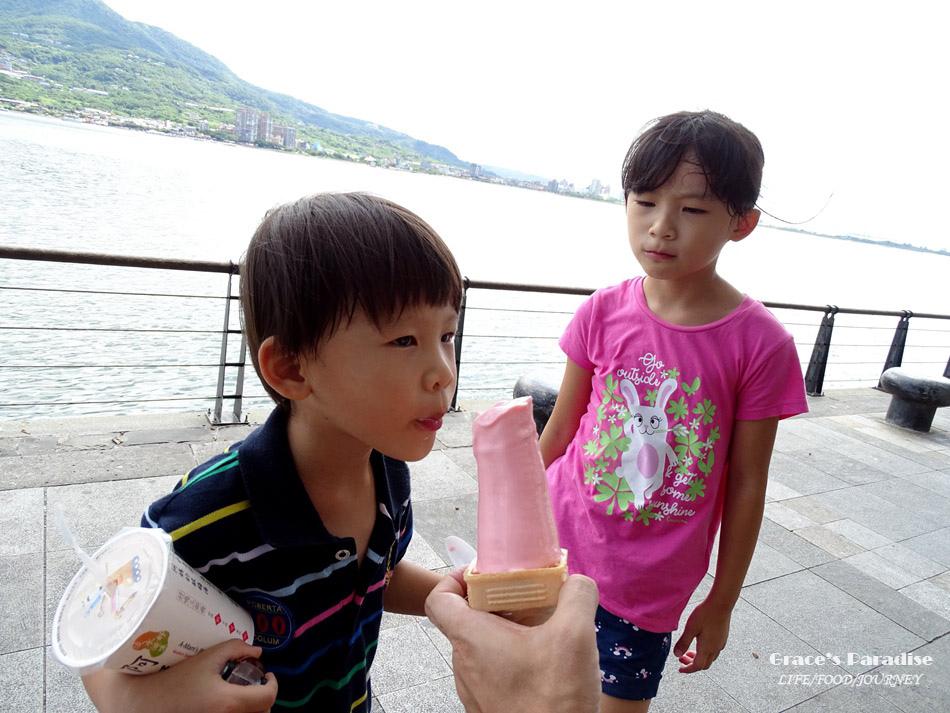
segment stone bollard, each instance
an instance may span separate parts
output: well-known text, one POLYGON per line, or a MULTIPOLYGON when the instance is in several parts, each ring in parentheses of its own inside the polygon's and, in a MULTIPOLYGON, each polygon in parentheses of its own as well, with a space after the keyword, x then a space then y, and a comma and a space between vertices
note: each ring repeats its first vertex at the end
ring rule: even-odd
POLYGON ((537 431, 540 435, 552 413, 558 392, 558 387, 544 377, 529 374, 521 376, 517 381, 513 390, 513 399, 531 395, 533 403, 533 415, 537 431))
POLYGON ((950 379, 940 376, 923 376, 910 373, 901 367, 894 367, 884 371, 881 377, 881 388, 892 396, 885 420, 895 425, 922 432, 929 432, 937 408, 950 406, 950 379))

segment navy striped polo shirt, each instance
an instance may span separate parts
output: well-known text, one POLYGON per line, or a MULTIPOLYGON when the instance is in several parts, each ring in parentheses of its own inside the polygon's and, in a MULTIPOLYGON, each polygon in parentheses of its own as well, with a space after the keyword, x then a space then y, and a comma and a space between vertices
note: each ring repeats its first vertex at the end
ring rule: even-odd
POLYGON ((170 493, 152 504, 143 517, 143 527, 160 527, 171 535, 176 553, 247 610, 255 623, 255 644, 263 647, 262 664, 278 678, 279 690, 274 711, 369 711, 370 704, 369 672, 377 646, 385 587, 397 562, 404 556, 412 531, 408 465, 375 452, 371 456, 378 505, 376 519, 362 567, 358 565, 354 539, 335 537, 326 530, 296 471, 288 444, 286 415, 275 409, 263 425, 225 452, 189 472, 170 493))

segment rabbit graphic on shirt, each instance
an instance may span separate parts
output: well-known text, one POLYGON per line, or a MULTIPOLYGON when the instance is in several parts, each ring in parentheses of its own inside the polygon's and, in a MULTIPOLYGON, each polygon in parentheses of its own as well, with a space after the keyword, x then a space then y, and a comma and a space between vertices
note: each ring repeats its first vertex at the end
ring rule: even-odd
POLYGON ((672 466, 678 463, 675 452, 667 441, 668 434, 671 430, 668 426, 668 420, 665 410, 670 398, 677 387, 676 379, 668 378, 659 385, 654 405, 641 404, 635 385, 629 380, 625 379, 620 382, 620 390, 626 402, 630 417, 624 424, 624 431, 630 442, 628 450, 622 453, 620 465, 615 473, 624 479, 634 495, 634 503, 637 509, 641 509, 647 500, 661 487, 665 473, 667 458, 672 466))

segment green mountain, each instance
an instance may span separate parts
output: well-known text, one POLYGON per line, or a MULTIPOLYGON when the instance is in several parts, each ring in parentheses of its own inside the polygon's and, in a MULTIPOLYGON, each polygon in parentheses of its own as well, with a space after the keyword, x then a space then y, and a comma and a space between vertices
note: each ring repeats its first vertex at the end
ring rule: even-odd
POLYGON ((276 122, 298 127, 298 137, 378 155, 414 155, 457 166, 468 166, 449 150, 365 120, 338 115, 284 94, 268 91, 242 80, 215 57, 157 27, 127 20, 98 0, 4 0, 0 6, 0 57, 11 59, 14 69, 42 78, 29 81, 0 74, 0 97, 38 103, 53 110, 67 112, 89 107, 124 115, 194 123, 195 116, 217 123, 234 123, 233 112, 223 110, 244 107, 269 112, 276 122))

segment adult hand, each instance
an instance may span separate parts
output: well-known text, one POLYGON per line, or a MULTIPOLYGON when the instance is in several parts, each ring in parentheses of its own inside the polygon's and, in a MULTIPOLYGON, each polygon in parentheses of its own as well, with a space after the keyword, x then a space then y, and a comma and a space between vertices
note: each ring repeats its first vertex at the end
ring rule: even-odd
POLYGON ((83 677, 83 682, 92 701, 101 713, 122 712, 177 711, 183 713, 202 713, 216 711, 229 711, 235 713, 267 713, 275 701, 278 688, 273 673, 266 674, 267 685, 242 686, 226 682, 220 676, 227 661, 261 656, 261 649, 246 644, 236 639, 229 639, 163 671, 144 675, 133 675, 111 670, 104 670, 83 677))
POLYGON ((597 587, 593 580, 580 575, 572 575, 561 588, 557 607, 550 619, 536 627, 523 626, 496 615, 471 609, 465 599, 465 584, 459 570, 442 579, 426 600, 426 614, 451 642, 453 649, 453 669, 458 695, 468 713, 598 713, 600 704, 600 679, 594 620, 598 599, 597 587))

